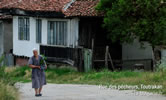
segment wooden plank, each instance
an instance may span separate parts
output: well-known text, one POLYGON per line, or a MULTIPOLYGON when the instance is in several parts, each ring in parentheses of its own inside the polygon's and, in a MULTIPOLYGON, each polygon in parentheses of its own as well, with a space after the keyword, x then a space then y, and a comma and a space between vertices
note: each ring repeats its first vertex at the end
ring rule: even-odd
POLYGON ((105 62, 105 60, 94 60, 94 62, 105 62))
POLYGON ((92 53, 91 49, 84 49, 84 66, 85 72, 89 72, 92 68, 92 53))
POLYGON ((83 67, 84 65, 83 61, 84 57, 83 53, 83 49, 84 48, 80 49, 79 53, 80 57, 80 66, 79 64, 80 68, 80 71, 83 72, 84 71, 83 67))
POLYGON ((108 54, 110 60, 113 71, 114 71, 115 67, 114 67, 112 59, 110 54, 109 52, 109 56, 108 54))
POLYGON ((106 46, 105 59, 105 66, 108 70, 108 58, 109 46, 106 46))
POLYGON ((94 38, 92 38, 92 69, 94 69, 94 38))

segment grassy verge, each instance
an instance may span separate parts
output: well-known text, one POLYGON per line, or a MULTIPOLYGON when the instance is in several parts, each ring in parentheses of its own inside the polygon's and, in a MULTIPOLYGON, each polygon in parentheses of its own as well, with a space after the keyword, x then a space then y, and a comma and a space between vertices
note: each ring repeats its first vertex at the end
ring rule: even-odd
POLYGON ((5 68, 4 67, 0 67, 0 100, 18 100, 19 99, 19 95, 18 90, 14 87, 15 81, 12 81, 8 75, 8 73, 7 75, 4 71, 5 68))
MULTIPOLYGON (((166 71, 150 72, 137 72, 127 71, 115 72, 111 72, 107 70, 102 70, 98 72, 94 71, 93 71, 86 73, 81 73, 74 70, 70 68, 57 68, 53 69, 48 69, 46 72, 47 82, 51 83, 64 84, 82 84, 101 85, 107 86, 112 85, 129 85, 133 86, 136 85, 141 86, 141 84, 146 85, 160 85, 163 87, 159 89, 139 89, 137 90, 154 92, 160 93, 166 95, 166 71)), ((31 80, 31 69, 26 66, 27 67, 19 67, 7 68, 6 67, 5 72, 8 73, 12 80, 22 82, 30 82, 31 80)))
POLYGON ((16 88, 10 85, 5 83, 2 81, 0 81, 0 100, 18 100, 19 98, 19 96, 17 95, 19 95, 16 88))

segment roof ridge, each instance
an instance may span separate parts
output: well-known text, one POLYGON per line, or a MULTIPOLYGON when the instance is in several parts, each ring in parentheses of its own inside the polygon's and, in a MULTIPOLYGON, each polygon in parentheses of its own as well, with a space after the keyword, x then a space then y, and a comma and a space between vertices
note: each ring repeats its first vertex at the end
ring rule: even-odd
POLYGON ((64 9, 65 12, 72 4, 73 3, 77 0, 70 0, 72 1, 68 3, 64 6, 63 10, 64 9))

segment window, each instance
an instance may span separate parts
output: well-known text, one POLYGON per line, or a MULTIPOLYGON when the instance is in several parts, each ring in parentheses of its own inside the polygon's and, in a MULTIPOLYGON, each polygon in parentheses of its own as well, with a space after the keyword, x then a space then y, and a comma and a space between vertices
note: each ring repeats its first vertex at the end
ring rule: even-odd
POLYGON ((48 24, 48 44, 53 45, 61 45, 66 46, 67 44, 67 22, 65 21, 49 21, 48 24))
POLYGON ((42 37, 42 20, 40 19, 36 19, 36 41, 37 43, 41 43, 42 37))
POLYGON ((29 27, 29 18, 21 17, 19 17, 18 20, 18 36, 19 40, 30 40, 29 27))

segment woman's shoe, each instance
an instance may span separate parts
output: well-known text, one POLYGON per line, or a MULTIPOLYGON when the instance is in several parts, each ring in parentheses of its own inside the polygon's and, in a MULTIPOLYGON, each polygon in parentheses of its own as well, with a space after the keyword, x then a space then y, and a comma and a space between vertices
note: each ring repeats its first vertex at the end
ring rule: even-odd
POLYGON ((40 96, 42 96, 42 94, 37 94, 40 96))
POLYGON ((37 97, 41 96, 39 94, 35 94, 36 98, 37 97))

